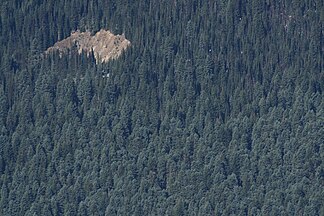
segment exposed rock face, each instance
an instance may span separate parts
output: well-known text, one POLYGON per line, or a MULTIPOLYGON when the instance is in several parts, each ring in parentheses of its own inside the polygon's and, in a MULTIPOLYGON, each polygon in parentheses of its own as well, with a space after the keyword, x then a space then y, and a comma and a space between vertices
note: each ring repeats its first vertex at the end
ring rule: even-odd
POLYGON ((55 51, 59 51, 60 56, 67 53, 74 47, 75 47, 80 55, 83 51, 89 55, 93 51, 95 58, 97 63, 101 62, 102 63, 107 62, 111 59, 115 59, 119 57, 123 50, 127 49, 128 46, 130 46, 130 41, 127 40, 124 35, 114 35, 109 31, 101 30, 91 37, 91 32, 79 32, 81 31, 72 32, 69 37, 56 43, 51 47, 46 50, 45 55, 55 51))

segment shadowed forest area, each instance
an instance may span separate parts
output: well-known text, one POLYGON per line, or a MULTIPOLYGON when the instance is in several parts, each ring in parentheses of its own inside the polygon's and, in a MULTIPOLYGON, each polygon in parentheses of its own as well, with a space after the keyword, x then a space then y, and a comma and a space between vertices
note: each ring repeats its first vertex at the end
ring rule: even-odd
POLYGON ((320 0, 269 0, 265 1, 227 0, 146 0, 138 1, 116 0, 0 0, 0 215, 213 215, 324 215, 324 54, 324 2, 320 0), (97 64, 93 55, 79 54, 74 51, 62 56, 54 52, 45 57, 45 50, 77 30, 95 33, 103 29, 125 36, 132 44, 120 57, 107 63, 97 64))

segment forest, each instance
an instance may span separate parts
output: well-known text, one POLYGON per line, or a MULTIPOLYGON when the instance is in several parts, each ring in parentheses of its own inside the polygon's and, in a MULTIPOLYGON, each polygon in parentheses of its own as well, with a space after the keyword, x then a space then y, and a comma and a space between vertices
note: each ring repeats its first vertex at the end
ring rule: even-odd
POLYGON ((103 215, 300 215, 320 216, 324 213, 324 0, 269 0, 265 1, 253 0, 140 0, 0 0, 0 215, 8 216, 103 215), (54 52, 50 55, 43 55, 48 48, 77 30, 95 33, 103 28, 117 34, 123 34, 132 44, 119 58, 97 65, 94 57, 72 51, 63 57, 54 52))

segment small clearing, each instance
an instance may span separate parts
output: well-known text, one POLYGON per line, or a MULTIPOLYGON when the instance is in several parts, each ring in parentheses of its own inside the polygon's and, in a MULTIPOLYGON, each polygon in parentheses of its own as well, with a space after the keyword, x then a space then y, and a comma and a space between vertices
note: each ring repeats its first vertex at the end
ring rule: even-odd
POLYGON ((93 50, 93 53, 97 63, 104 63, 109 61, 109 60, 118 58, 124 50, 125 50, 130 46, 130 42, 126 39, 124 34, 120 35, 114 35, 109 31, 105 30, 101 30, 92 36, 90 32, 87 31, 85 32, 76 31, 71 33, 71 36, 56 43, 51 47, 49 47, 45 52, 46 56, 47 55, 53 52, 58 51, 61 58, 63 54, 67 54, 72 48, 76 48, 79 54, 85 52, 89 56, 93 50))

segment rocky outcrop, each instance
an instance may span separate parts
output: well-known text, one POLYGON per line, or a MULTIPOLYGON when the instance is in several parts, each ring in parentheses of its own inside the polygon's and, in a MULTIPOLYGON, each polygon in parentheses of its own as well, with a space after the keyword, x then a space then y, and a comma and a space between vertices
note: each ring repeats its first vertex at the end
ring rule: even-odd
POLYGON ((80 55, 83 51, 88 55, 90 55, 92 51, 97 63, 104 63, 109 61, 109 60, 118 58, 124 50, 130 46, 130 42, 125 38, 124 34, 120 35, 114 35, 109 31, 101 30, 92 36, 90 32, 79 32, 81 31, 72 32, 69 37, 56 43, 51 47, 48 48, 45 52, 46 55, 52 52, 58 51, 61 56, 67 53, 71 50, 75 48, 80 55))

